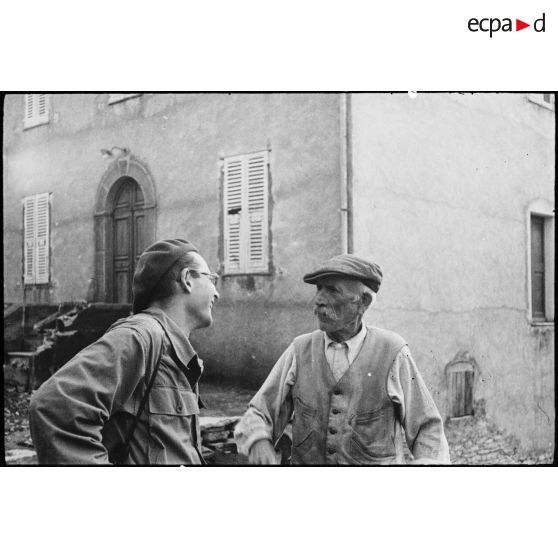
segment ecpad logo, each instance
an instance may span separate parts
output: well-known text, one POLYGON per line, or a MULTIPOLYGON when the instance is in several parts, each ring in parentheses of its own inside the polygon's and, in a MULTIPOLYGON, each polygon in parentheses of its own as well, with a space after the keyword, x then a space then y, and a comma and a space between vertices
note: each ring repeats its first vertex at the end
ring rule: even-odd
MULTIPOLYGON (((512 19, 510 18, 483 18, 479 19, 475 18, 471 18, 468 22, 468 29, 472 32, 489 32, 489 36, 491 39, 493 34, 499 31, 506 32, 513 32, 512 19)), ((544 12, 540 18, 535 20, 533 24, 533 28, 535 32, 545 32, 545 14, 544 12)), ((528 27, 532 25, 519 19, 515 19, 515 31, 520 31, 528 27)))

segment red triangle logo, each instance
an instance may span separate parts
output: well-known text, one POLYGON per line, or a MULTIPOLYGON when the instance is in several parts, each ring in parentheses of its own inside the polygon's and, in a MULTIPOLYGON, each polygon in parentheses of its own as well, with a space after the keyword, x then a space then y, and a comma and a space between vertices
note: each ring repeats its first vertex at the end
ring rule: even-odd
POLYGON ((518 19, 516 19, 516 31, 519 31, 526 28, 530 26, 530 24, 528 24, 518 19))

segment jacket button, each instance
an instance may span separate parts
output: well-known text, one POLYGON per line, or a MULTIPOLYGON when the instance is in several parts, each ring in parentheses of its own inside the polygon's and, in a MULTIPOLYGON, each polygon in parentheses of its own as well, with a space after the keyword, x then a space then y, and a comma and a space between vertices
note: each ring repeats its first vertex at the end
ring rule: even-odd
POLYGON ((335 396, 336 395, 340 395, 341 394, 341 390, 338 388, 337 387, 334 391, 335 396))
POLYGON ((332 427, 333 428, 329 428, 329 433, 331 434, 335 434, 339 431, 337 429, 332 427))
POLYGON ((181 404, 178 404, 176 407, 176 411, 179 412, 181 412, 183 408, 181 404))
POLYGON ((335 415, 340 413, 340 411, 339 410, 334 408, 333 410, 332 408, 332 413, 335 414, 335 415))
POLYGON ((334 454, 336 453, 336 449, 332 447, 329 447, 328 449, 328 453, 330 454, 334 454))

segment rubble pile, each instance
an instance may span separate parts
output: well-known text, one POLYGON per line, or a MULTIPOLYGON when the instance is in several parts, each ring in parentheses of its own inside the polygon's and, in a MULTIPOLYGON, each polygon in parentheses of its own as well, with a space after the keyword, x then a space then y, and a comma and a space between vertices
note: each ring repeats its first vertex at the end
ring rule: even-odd
POLYGON ((517 439, 500 431, 481 414, 480 416, 472 416, 449 420, 446 424, 445 430, 450 450, 451 461, 453 465, 534 465, 549 464, 553 462, 553 448, 549 447, 545 452, 528 452, 522 449, 517 439))
POLYGON ((234 463, 239 462, 240 456, 238 456, 237 446, 234 440, 234 429, 240 417, 214 417, 202 416, 200 419, 200 426, 202 441, 202 446, 204 449, 204 458, 210 463, 225 463, 229 462, 234 463))

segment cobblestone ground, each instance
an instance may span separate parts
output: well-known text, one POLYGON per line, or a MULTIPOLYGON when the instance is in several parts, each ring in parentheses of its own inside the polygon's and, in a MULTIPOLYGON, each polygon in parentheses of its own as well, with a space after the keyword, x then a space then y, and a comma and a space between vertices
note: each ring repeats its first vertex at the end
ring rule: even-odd
MULTIPOLYGON (((553 462, 553 449, 549 448, 547 452, 541 453, 523 451, 516 439, 501 432, 482 415, 451 420, 446 423, 446 430, 452 462, 457 465, 530 465, 549 464, 553 462)), ((12 450, 34 450, 29 431, 28 412, 29 394, 19 393, 8 388, 4 393, 4 424, 6 453, 12 450)), ((243 413, 254 392, 236 387, 212 384, 202 384, 200 388, 201 396, 207 408, 201 410, 202 416, 237 416, 243 413)), ((36 456, 30 455, 8 463, 13 465, 24 464, 37 464, 36 456)), ((229 456, 228 463, 243 463, 241 456, 235 457, 229 456)))
POLYGON ((445 426, 445 430, 449 445, 452 464, 457 465, 530 465, 551 464, 553 460, 553 449, 549 447, 546 452, 529 452, 522 450, 518 441, 512 436, 506 435, 500 431, 483 416, 476 416, 449 420, 445 426))

